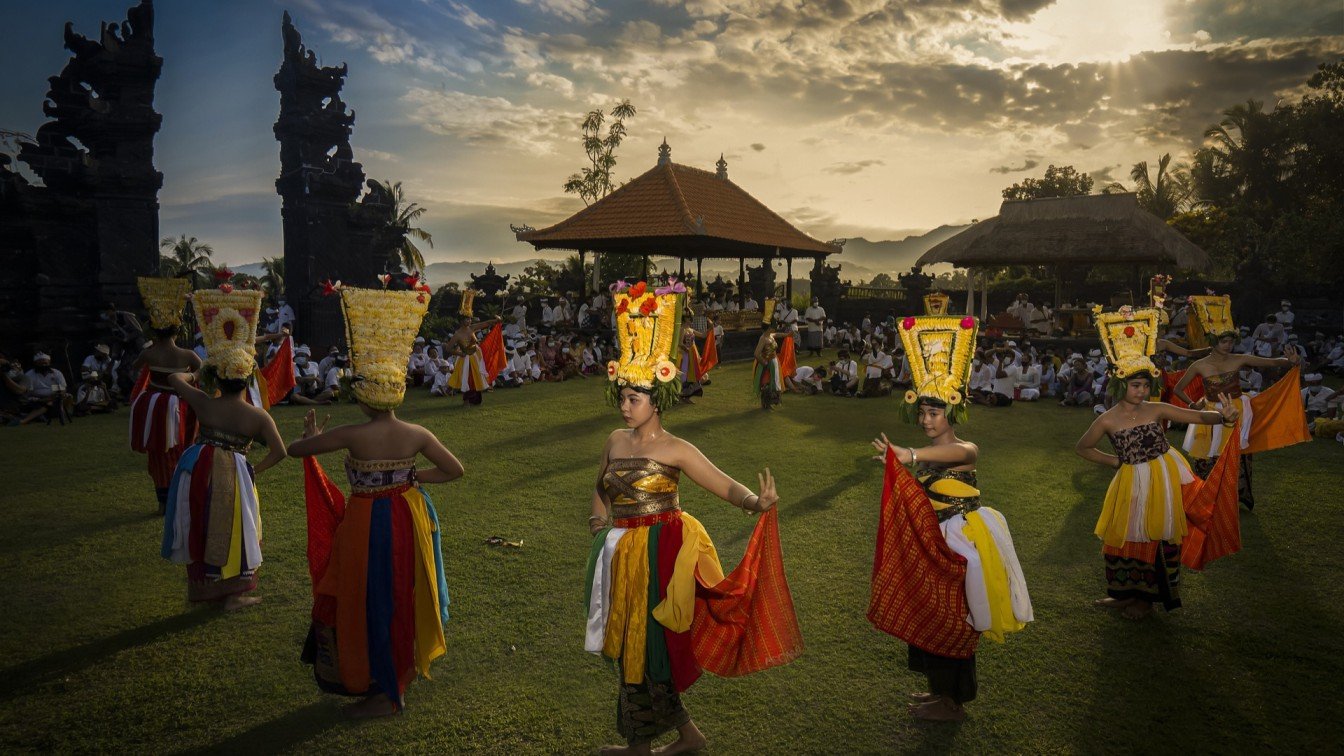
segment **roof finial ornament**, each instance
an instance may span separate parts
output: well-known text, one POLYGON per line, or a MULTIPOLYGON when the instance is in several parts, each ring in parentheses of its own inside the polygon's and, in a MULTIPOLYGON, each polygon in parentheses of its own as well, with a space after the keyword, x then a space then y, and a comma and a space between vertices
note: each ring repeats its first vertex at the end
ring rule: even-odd
POLYGON ((662 165, 670 163, 671 153, 671 149, 666 140, 665 136, 662 143, 658 149, 658 157, 657 164, 662 165))
POLYGON ((728 178, 727 169, 727 163, 722 153, 719 159, 716 163, 716 177, 725 180, 728 178))

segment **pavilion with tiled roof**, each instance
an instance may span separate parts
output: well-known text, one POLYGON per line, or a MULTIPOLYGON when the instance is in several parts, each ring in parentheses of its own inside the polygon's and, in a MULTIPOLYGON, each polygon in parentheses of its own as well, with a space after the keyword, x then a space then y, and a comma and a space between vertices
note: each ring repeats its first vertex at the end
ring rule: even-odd
POLYGON ((517 240, 531 244, 536 249, 564 249, 578 251, 581 262, 586 252, 643 256, 646 264, 650 254, 678 257, 683 276, 687 259, 696 261, 697 290, 701 284, 700 265, 705 258, 739 259, 739 297, 744 287, 746 258, 783 259, 787 262, 786 296, 792 296, 792 263, 795 258, 811 259, 818 268, 826 257, 841 252, 841 243, 820 241, 804 233, 727 178, 727 162, 720 156, 715 173, 671 162, 670 146, 663 140, 656 166, 576 214, 548 228, 514 227, 517 240))

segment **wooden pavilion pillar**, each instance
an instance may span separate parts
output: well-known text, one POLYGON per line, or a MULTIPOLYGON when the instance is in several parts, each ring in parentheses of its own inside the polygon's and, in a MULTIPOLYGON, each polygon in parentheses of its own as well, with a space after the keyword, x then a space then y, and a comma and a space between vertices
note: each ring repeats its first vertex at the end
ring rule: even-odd
POLYGON ((703 299, 703 281, 702 268, 703 258, 697 257, 696 274, 696 299, 703 299))
POLYGON ((648 254, 644 254, 642 258, 642 271, 641 280, 648 281, 649 267, 650 262, 648 254))
POLYGON ((981 293, 981 317, 982 321, 987 319, 989 314, 987 302, 987 296, 989 272, 989 267, 982 272, 981 293))
POLYGON ((737 290, 736 294, 738 303, 740 309, 744 303, 745 273, 745 257, 739 257, 739 274, 737 290))
POLYGON ((588 292, 588 280, 585 269, 586 261, 586 251, 581 249, 578 252, 581 284, 580 282, 579 303, 586 301, 588 292))
POLYGON ((965 311, 968 316, 975 316, 974 284, 974 274, 975 272, 973 268, 968 267, 966 270, 966 300, 965 311))
POLYGON ((792 256, 786 257, 786 276, 785 297, 790 303, 792 299, 792 256))
POLYGON ((678 277, 680 281, 684 281, 685 275, 685 257, 679 257, 679 272, 678 277))

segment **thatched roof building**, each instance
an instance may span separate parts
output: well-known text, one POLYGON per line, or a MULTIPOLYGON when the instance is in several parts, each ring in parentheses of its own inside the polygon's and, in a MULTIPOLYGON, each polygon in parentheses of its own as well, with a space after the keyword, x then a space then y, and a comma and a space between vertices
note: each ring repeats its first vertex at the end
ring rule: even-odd
POLYGON ((960 267, 996 267, 1008 265, 1061 265, 1130 264, 1157 265, 1205 271, 1209 268, 1208 254, 1158 218, 1140 207, 1133 192, 1003 202, 998 216, 980 222, 931 248, 918 261, 919 266, 945 262, 960 267))

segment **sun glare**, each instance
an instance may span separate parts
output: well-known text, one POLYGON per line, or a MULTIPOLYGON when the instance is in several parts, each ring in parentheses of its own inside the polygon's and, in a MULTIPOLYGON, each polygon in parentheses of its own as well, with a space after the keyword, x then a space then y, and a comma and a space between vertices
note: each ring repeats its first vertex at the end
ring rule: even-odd
POLYGON ((1051 63, 1074 63, 1086 61, 1122 61, 1137 53, 1174 47, 1166 26, 1164 0, 1059 0, 1024 23, 1011 23, 1004 26, 1009 43, 1024 60, 1051 63))

